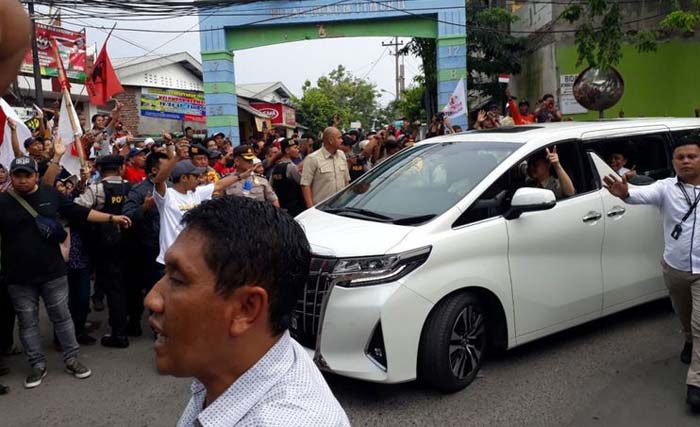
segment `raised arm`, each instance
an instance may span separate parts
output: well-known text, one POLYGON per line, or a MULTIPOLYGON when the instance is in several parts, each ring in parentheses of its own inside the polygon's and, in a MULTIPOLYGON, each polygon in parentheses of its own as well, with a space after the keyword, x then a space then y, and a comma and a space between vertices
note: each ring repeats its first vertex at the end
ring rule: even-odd
MULTIPOLYGON (((60 161, 66 151, 66 149, 60 138, 57 138, 54 144, 54 154, 53 158, 49 162, 48 168, 44 175, 42 179, 42 184, 48 186, 53 186, 56 178, 60 174, 61 170, 60 161)), ((76 141, 79 138, 75 137, 76 141)))
POLYGON ((155 189, 159 195, 164 196, 167 189, 166 182, 172 171, 175 167, 179 159, 175 152, 175 148, 173 144, 168 145, 168 160, 164 162, 158 173, 154 179, 154 183, 155 189))
POLYGON ((17 123, 12 119, 8 117, 7 120, 8 125, 11 131, 11 141, 13 152, 15 157, 20 157, 24 155, 20 148, 17 132, 17 123))
POLYGON ((555 145, 551 151, 547 147, 545 150, 547 155, 547 159, 552 167, 553 167, 561 184, 562 192, 565 196, 570 197, 576 194, 576 190, 572 181, 568 174, 560 163, 558 153, 555 145))
POLYGON ((214 183, 214 192, 220 192, 224 190, 237 182, 247 179, 253 172, 253 167, 247 171, 240 174, 232 174, 225 177, 214 183))

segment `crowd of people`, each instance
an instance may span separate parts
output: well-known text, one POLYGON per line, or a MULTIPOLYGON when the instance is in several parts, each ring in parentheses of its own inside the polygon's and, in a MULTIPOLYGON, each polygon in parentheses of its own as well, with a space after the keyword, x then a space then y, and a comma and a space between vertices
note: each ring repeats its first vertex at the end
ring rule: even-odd
POLYGON ((87 378, 92 371, 78 360, 78 347, 97 344, 98 339, 91 335, 101 324, 88 316, 91 311, 108 311, 109 332, 98 340, 103 347, 128 348, 130 338, 143 335, 143 297, 164 274, 165 254, 183 230, 182 216, 203 202, 228 195, 264 202, 293 217, 331 196, 376 165, 415 143, 419 132, 405 119, 399 128, 392 125, 366 134, 358 128, 342 132, 338 127, 328 127, 318 140, 313 135, 296 133, 291 137, 282 137, 274 128, 236 147, 221 133, 198 139, 190 127, 177 136, 164 131, 159 138, 135 138, 120 120, 121 104, 117 103, 111 113, 91 116, 90 127, 72 142, 80 142, 86 160, 78 175, 71 174, 61 165, 67 149, 57 132, 57 116, 48 121, 40 109, 35 117, 40 123, 26 141, 18 141, 17 122, 7 119, 15 158, 10 165, 0 165, 0 225, 2 265, 0 355, 20 354, 20 349, 12 339, 16 315, 21 343, 30 366, 24 385, 29 389, 40 385, 47 372, 38 325, 39 298, 43 299, 53 326, 55 348, 62 351, 67 369, 78 378, 87 378), (42 261, 39 268, 27 265, 38 256, 42 261))

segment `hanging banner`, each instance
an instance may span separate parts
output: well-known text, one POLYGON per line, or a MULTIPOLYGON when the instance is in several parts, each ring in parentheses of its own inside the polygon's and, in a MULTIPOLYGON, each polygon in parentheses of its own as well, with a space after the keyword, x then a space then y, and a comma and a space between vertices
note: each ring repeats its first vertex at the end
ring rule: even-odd
MULTIPOLYGON (((84 31, 78 32, 67 30, 60 28, 37 23, 36 26, 36 34, 41 75, 48 77, 58 77, 58 72, 56 66, 56 60, 53 52, 52 43, 54 38, 57 42, 60 54, 66 71, 66 75, 69 80, 75 81, 81 83, 85 81, 87 69, 86 58, 86 35, 84 31)), ((25 56, 21 71, 22 73, 33 74, 33 67, 32 52, 30 48, 25 56)))
POLYGON ((140 111, 141 116, 148 117, 166 119, 205 123, 206 121, 206 112, 203 93, 199 92, 150 88, 142 88, 140 111))

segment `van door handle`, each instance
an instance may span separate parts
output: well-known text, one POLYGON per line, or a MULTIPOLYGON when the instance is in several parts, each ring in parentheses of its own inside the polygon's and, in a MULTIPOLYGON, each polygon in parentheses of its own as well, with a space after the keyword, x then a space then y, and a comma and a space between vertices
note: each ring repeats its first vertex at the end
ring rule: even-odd
POLYGON ((585 223, 590 222, 594 222, 599 220, 602 218, 602 214, 598 212, 592 211, 582 218, 582 221, 585 223))
POLYGON ((623 215, 626 213, 626 209, 624 207, 616 206, 611 209, 611 210, 607 212, 607 216, 612 218, 613 217, 618 217, 623 215))

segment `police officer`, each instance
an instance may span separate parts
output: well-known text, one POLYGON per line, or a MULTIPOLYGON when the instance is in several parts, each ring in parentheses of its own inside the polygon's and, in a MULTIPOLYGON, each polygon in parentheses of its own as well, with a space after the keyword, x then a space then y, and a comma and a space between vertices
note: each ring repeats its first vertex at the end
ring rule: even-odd
POLYGON ((217 182, 220 178, 215 169, 209 165, 210 153, 203 145, 198 143, 192 145, 189 150, 189 157, 192 163, 197 167, 206 168, 206 172, 201 176, 201 184, 203 185, 217 182))
MULTIPOLYGON (((281 207, 278 198, 267 179, 261 176, 253 174, 245 180, 237 182, 226 189, 226 195, 244 196, 261 201, 268 201, 278 208, 281 207)), ((242 145, 234 148, 234 161, 236 168, 236 174, 240 175, 254 168, 254 163, 256 156, 253 148, 248 145, 242 145)))
MULTIPOLYGON (((96 281, 102 288, 107 297, 111 334, 105 335, 101 341, 102 346, 117 348, 125 348, 129 346, 129 341, 127 335, 126 291, 123 276, 124 243, 121 230, 116 224, 108 223, 93 229, 90 250, 95 267, 96 281)), ((124 158, 117 155, 107 155, 97 158, 96 165, 102 178, 98 183, 89 185, 85 192, 74 201, 78 204, 87 207, 112 215, 121 215, 131 186, 122 176, 124 169, 124 158)))
POLYGON ((272 188, 279 198, 279 202, 282 209, 286 210, 291 216, 295 217, 306 209, 300 185, 301 178, 301 174, 293 160, 299 156, 299 147, 296 140, 284 138, 280 143, 282 153, 282 157, 272 169, 271 174, 271 180, 272 188))

